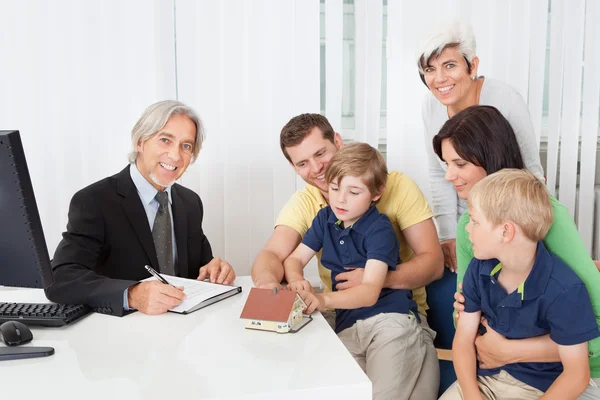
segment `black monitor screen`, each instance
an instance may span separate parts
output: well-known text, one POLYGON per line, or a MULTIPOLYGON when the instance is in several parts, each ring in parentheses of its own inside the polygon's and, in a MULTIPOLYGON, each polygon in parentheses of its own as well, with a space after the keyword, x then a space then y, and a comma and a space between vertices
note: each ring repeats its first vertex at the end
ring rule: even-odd
POLYGON ((7 286, 45 288, 53 284, 53 277, 47 248, 20 136, 19 131, 0 131, 0 285, 7 286))

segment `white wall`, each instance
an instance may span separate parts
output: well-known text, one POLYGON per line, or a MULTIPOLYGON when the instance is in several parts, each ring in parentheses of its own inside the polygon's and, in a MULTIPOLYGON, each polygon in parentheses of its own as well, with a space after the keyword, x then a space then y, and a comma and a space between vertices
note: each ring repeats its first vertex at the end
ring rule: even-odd
MULTIPOLYGON (((52 254, 66 225, 69 200, 75 191, 126 166, 130 129, 146 106, 161 99, 178 98, 197 110, 205 123, 208 138, 198 160, 183 176, 182 183, 201 194, 206 210, 204 226, 216 254, 229 259, 240 275, 248 274, 254 257, 269 236, 278 211, 296 188, 303 186, 283 157, 278 146, 279 129, 295 114, 320 111, 320 52, 319 0, 128 0, 56 0, 0 0, 0 14, 3 18, 0 53, 0 129, 20 129, 49 248, 52 254)), ((546 46, 547 0, 516 1, 438 0, 427 3, 387 0, 387 155, 390 168, 404 170, 429 194, 419 103, 426 92, 416 73, 415 54, 420 38, 435 22, 457 16, 475 26, 482 74, 499 78, 518 88, 527 101, 539 136, 546 46)), ((598 117, 598 28, 592 27, 600 12, 596 2, 577 0, 577 7, 567 10, 571 2, 552 0, 551 91, 551 120, 557 129, 548 148, 556 155, 562 111, 576 124, 579 107, 562 108, 563 69, 585 64, 583 92, 592 108, 584 105, 583 118, 589 148, 597 141, 598 117), (585 2, 586 31, 585 56, 569 54, 578 60, 564 60, 562 50, 583 40, 583 6, 585 2)), ((382 59, 375 47, 382 24, 382 4, 361 0, 355 2, 357 72, 355 92, 365 98, 355 99, 358 122, 354 137, 373 142, 383 139, 373 105, 379 106, 377 82, 382 59)), ((325 44, 327 57, 326 114, 341 129, 341 96, 349 91, 340 84, 343 65, 342 20, 343 0, 326 0, 325 44)), ((591 210, 589 196, 581 196, 580 228, 586 223, 586 243, 591 240, 591 210)), ((575 129, 567 131, 570 157, 566 171, 572 171, 575 129)), ((584 171, 593 171, 595 152, 581 160, 584 171)), ((572 176, 564 196, 571 200, 575 181, 572 176)), ((585 194, 593 187, 593 179, 585 181, 585 194)), ((556 181, 556 168, 550 170, 551 179, 556 181)), ((582 79, 571 73, 569 79, 582 79)))
MULTIPOLYGON (((279 130, 290 118, 299 112, 319 112, 319 0, 211 1, 172 1, 64 0, 55 2, 4 0, 0 2, 0 14, 4 17, 0 51, 0 129, 20 129, 49 250, 52 255, 66 226, 69 200, 76 191, 125 167, 130 146, 130 131, 145 107, 159 100, 176 97, 196 109, 205 123, 208 138, 198 160, 183 176, 182 183, 199 193, 205 205, 204 227, 216 254, 231 261, 239 275, 249 274, 253 259, 271 233, 277 213, 301 183, 281 153, 278 142, 279 130)), ((316 276, 314 266, 309 275, 316 276)))
MULTIPOLYGON (((177 60, 179 99, 197 108, 206 124, 208 139, 198 161, 183 178, 183 183, 200 194, 206 206, 205 229, 213 247, 213 253, 226 257, 240 274, 249 274, 252 261, 271 234, 278 212, 296 189, 297 181, 294 173, 279 149, 279 131, 289 119, 300 112, 319 112, 319 0, 197 2, 193 0, 177 1, 177 60)), ((314 268, 309 274, 316 276, 314 268)))
POLYGON ((163 1, 90 1, 64 0, 55 2, 4 0, 0 3, 2 29, 0 49, 0 129, 19 129, 21 133, 49 250, 52 255, 65 228, 70 197, 79 189, 99 179, 117 172, 126 165, 129 148, 129 132, 144 108, 153 102, 175 96, 175 87, 172 5, 163 1))

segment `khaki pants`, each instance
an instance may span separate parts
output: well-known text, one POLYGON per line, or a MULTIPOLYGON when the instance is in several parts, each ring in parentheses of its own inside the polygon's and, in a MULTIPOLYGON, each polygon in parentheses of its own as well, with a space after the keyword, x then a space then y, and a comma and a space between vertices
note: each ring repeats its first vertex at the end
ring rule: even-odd
MULTIPOLYGON (((434 341, 436 334, 429 326, 426 317, 420 314, 422 337, 426 347, 426 351, 425 358, 421 367, 421 371, 414 388, 411 399, 418 400, 436 400, 438 396, 440 377, 439 363, 436 350, 435 351, 434 341)), ((335 310, 326 310, 321 312, 323 316, 332 328, 333 330, 335 326, 335 310)))
POLYGON ((600 378, 592 378, 586 390, 579 398, 579 400, 600 400, 600 378))
POLYGON ((396 313, 383 313, 364 320, 359 320, 351 327, 346 329, 337 335, 373 383, 373 399, 377 400, 390 399, 428 399, 422 395, 413 392, 422 373, 423 366, 426 360, 427 346, 423 329, 414 316, 396 313))
MULTIPOLYGON (((479 388, 483 398, 489 400, 537 400, 545 393, 516 379, 506 372, 502 370, 500 373, 492 376, 478 376, 477 379, 479 388)), ((439 400, 460 400, 464 399, 463 393, 457 381, 446 390, 439 400)))
POLYGON ((422 336, 426 347, 426 353, 425 358, 421 367, 421 371, 411 397, 411 400, 437 400, 440 382, 440 372, 438 356, 434 344, 434 340, 436 336, 436 332, 429 327, 426 316, 420 314, 422 336))

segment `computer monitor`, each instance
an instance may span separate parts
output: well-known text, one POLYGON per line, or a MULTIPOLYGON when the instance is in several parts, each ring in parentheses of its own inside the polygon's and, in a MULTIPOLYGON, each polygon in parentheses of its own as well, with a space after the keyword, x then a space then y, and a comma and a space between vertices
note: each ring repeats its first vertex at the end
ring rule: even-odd
POLYGON ((53 283, 53 278, 48 251, 32 186, 19 131, 0 131, 0 285, 6 286, 46 288, 53 283))

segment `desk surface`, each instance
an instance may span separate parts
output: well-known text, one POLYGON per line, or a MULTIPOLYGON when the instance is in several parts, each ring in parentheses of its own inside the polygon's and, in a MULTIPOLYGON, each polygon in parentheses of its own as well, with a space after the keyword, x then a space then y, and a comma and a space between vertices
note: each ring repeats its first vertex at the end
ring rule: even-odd
MULTIPOLYGON (((99 399, 121 398, 134 399, 165 399, 191 396, 195 399, 333 399, 371 399, 371 383, 320 314, 316 313, 312 322, 296 334, 279 334, 245 329, 239 316, 251 286, 249 277, 242 277, 235 282, 243 286, 243 293, 188 315, 169 313, 157 317, 136 313, 121 318, 98 314, 93 314, 74 324, 63 328, 32 328, 34 339, 28 346, 53 346, 56 351, 54 355, 46 358, 6 361, 0 362, 0 384, 2 396, 21 393, 27 398, 69 399, 74 398, 99 399)), ((41 290, 32 289, 14 290, 0 287, 0 301, 31 302, 47 302, 41 290)))

